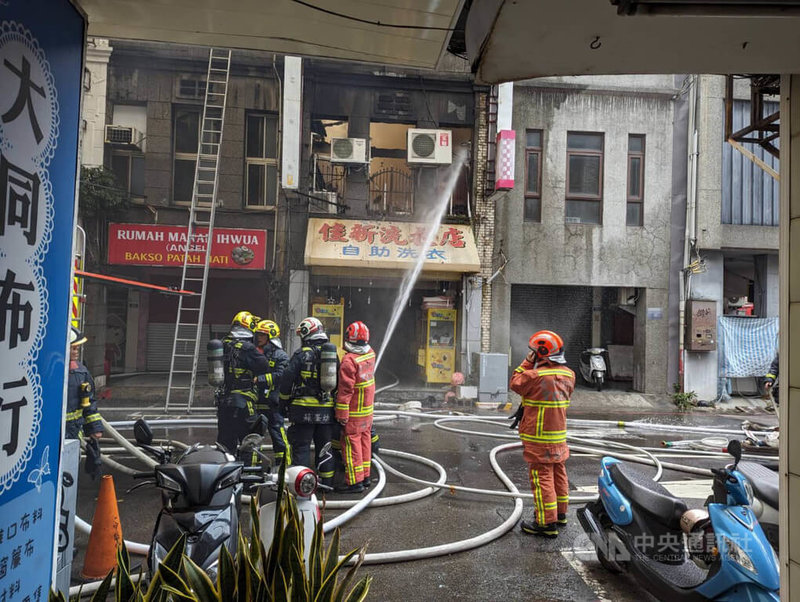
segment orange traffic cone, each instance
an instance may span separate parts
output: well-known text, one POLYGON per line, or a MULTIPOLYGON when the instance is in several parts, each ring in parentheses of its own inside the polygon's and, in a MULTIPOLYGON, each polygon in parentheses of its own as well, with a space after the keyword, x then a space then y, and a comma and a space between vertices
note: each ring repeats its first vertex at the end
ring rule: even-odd
POLYGON ((123 539, 113 479, 112 475, 104 475, 101 480, 96 509, 92 521, 92 527, 86 552, 83 570, 81 574, 85 579, 104 579, 108 572, 117 567, 117 548, 123 544, 123 539))

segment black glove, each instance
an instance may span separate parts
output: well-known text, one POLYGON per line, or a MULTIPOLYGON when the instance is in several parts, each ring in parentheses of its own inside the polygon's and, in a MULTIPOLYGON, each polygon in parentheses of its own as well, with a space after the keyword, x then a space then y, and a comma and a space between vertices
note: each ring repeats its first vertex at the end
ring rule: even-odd
POLYGON ((523 407, 521 403, 514 415, 508 417, 509 420, 513 420, 512 424, 508 427, 511 429, 516 429, 523 415, 523 407))
POLYGON ((85 472, 95 479, 102 474, 102 466, 99 445, 97 439, 93 437, 88 437, 86 440, 86 446, 85 450, 86 456, 84 467, 85 472))

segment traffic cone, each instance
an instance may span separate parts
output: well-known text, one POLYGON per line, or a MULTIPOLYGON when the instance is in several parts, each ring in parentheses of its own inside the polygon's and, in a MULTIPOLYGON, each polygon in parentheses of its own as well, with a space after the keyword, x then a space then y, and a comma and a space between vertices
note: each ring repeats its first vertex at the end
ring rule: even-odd
POLYGON ((92 521, 92 527, 86 552, 83 570, 80 574, 86 579, 103 579, 113 569, 117 567, 117 551, 119 546, 123 545, 123 539, 113 478, 111 475, 104 475, 101 480, 96 509, 92 521))

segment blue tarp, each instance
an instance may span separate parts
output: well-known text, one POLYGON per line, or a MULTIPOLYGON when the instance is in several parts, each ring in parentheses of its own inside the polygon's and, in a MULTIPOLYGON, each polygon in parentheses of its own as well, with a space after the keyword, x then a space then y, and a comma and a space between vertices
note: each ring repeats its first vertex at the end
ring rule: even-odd
POLYGON ((756 377, 764 376, 769 370, 770 364, 778 349, 778 318, 755 318, 731 316, 721 316, 718 321, 719 363, 719 376, 729 378, 756 377))

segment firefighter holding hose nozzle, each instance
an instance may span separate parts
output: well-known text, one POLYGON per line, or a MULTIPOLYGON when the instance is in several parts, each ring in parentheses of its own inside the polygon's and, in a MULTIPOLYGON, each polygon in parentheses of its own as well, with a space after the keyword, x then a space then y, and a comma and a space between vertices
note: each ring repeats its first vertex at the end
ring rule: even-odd
POLYGON ((523 456, 528 464, 534 504, 534 517, 532 521, 521 521, 522 532, 538 536, 553 538, 558 536, 558 527, 568 524, 566 515, 569 498, 569 489, 565 462, 570 455, 566 439, 566 413, 575 384, 575 373, 565 365, 563 340, 555 332, 543 330, 534 334, 529 340, 529 354, 515 370, 509 387, 521 396, 522 400, 511 428, 519 427, 519 436, 523 443, 523 456))

